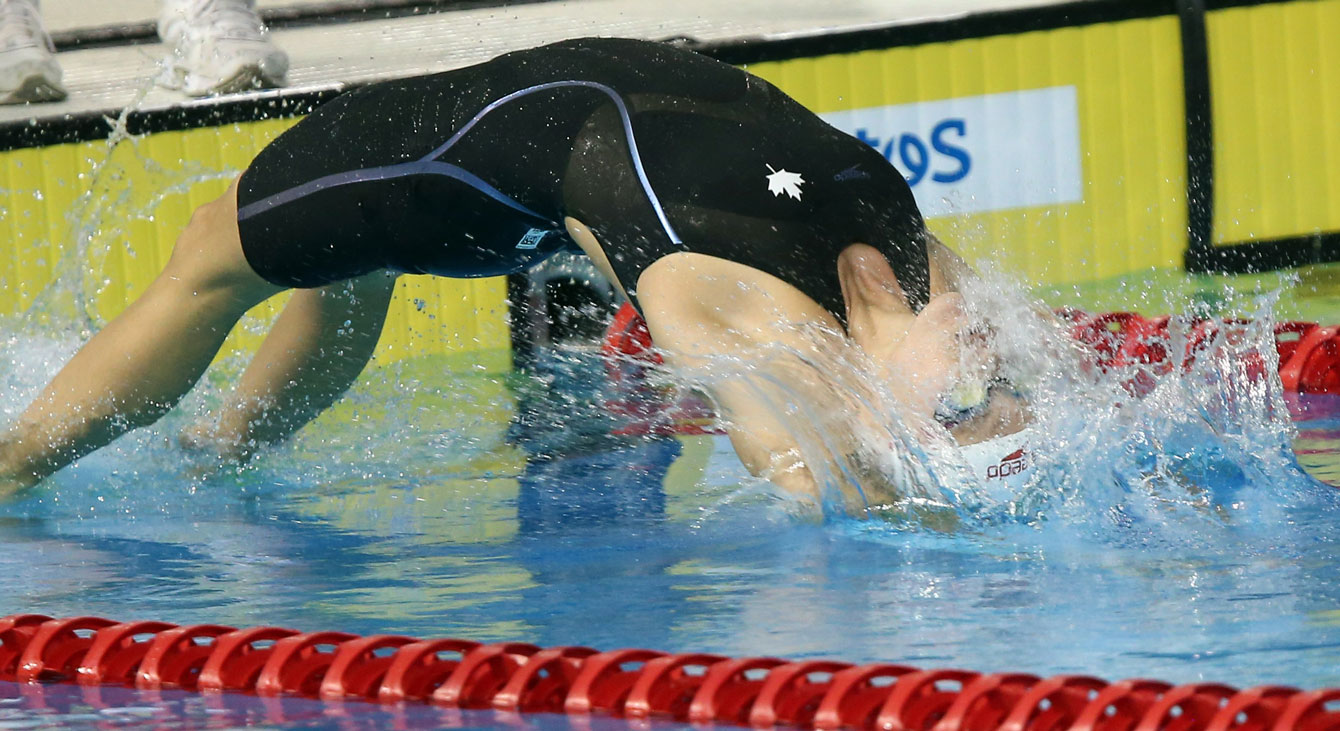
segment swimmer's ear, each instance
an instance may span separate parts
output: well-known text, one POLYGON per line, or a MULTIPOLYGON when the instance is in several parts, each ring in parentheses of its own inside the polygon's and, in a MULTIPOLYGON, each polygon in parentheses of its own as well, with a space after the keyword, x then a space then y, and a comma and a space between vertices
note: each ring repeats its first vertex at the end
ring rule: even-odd
POLYGON ((854 244, 844 250, 838 258, 838 273, 846 310, 849 335, 868 352, 870 344, 896 337, 901 338, 901 333, 880 332, 898 323, 905 328, 907 320, 913 314, 906 304, 904 292, 887 260, 873 247, 863 244, 854 244))

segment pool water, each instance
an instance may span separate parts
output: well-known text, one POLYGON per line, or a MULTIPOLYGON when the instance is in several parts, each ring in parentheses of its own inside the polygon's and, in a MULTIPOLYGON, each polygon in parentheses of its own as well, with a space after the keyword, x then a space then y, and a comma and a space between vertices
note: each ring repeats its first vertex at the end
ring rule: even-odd
MULTIPOLYGON (((218 399, 222 372, 158 426, 129 435, 63 472, 17 502, 0 506, 0 615, 20 612, 372 633, 752 655, 899 662, 922 666, 1221 682, 1244 687, 1260 683, 1340 686, 1340 479, 1340 397, 1285 397, 1270 383, 1202 372, 1171 383, 1140 405, 1098 414, 1074 407, 1054 420, 1050 486, 1007 499, 947 500, 956 521, 871 520, 798 501, 747 475, 721 436, 627 437, 603 405, 608 385, 592 348, 578 345, 542 352, 534 370, 501 378, 443 371, 443 363, 420 359, 368 374, 336 409, 244 468, 221 467, 177 447, 174 436, 218 399)), ((106 688, 93 704, 82 689, 0 685, 0 727, 252 724, 331 727, 439 724, 494 726, 495 717, 295 700, 207 699, 106 688)), ((9 326, 0 407, 12 417, 77 343, 72 339, 44 339, 9 326)))
MULTIPOLYGON (((148 692, 125 688, 0 683, 0 729, 121 729, 150 728, 167 730, 214 729, 247 727, 351 730, 355 729, 458 728, 521 728, 542 731, 574 728, 565 717, 540 714, 526 716, 492 711, 464 711, 419 704, 384 705, 361 702, 323 701, 289 697, 259 697, 242 694, 202 694, 179 691, 148 692)), ((592 731, 617 731, 629 727, 616 719, 589 718, 581 724, 592 731)), ((650 724, 650 728, 675 728, 671 725, 650 724)))

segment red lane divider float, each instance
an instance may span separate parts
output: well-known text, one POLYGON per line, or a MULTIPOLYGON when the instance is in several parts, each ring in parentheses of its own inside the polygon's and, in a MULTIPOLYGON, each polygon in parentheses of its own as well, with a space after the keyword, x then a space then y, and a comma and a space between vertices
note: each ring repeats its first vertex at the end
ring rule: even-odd
MULTIPOLYGON (((1246 325, 1246 321, 1230 320, 1191 319, 1184 322, 1185 332, 1180 362, 1171 357, 1174 346, 1169 316, 1146 318, 1130 312, 1114 312, 1095 315, 1067 308, 1056 313, 1070 323, 1072 336, 1092 347, 1098 356, 1098 366, 1106 372, 1137 365, 1150 367, 1165 374, 1176 367, 1187 368, 1202 354, 1210 338, 1225 327, 1246 325)), ((1303 394, 1325 394, 1340 395, 1340 326, 1325 327, 1310 322, 1287 321, 1274 324, 1273 330, 1281 380, 1286 391, 1303 394)), ((1248 373, 1264 375, 1264 363, 1248 364, 1248 373)))
POLYGON ((326 699, 430 703, 441 707, 606 716, 765 728, 778 725, 818 729, 875 729, 893 731, 1340 731, 1340 689, 1306 691, 1276 685, 1241 690, 1212 682, 1175 686, 1152 680, 1127 680, 1109 684, 1095 677, 1065 675, 1046 678, 1020 673, 981 674, 959 669, 918 669, 900 665, 751 658, 734 659, 710 654, 670 654, 634 648, 603 653, 587 647, 542 648, 522 643, 481 644, 453 639, 422 641, 395 635, 357 636, 340 632, 303 633, 276 627, 237 629, 217 625, 177 626, 160 622, 119 623, 96 617, 51 618, 40 615, 16 615, 0 619, 0 682, 114 684, 149 690, 241 691, 266 696, 289 695, 326 699))
MULTIPOLYGON (((626 434, 697 434, 713 432, 711 408, 694 395, 669 398, 665 390, 656 388, 647 376, 648 369, 662 364, 645 323, 629 303, 624 304, 607 330, 602 349, 606 373, 616 395, 606 402, 611 412, 628 418, 630 423, 619 431, 626 434)), ((1242 325, 1244 321, 1196 319, 1185 321, 1186 332, 1180 364, 1170 356, 1174 348, 1169 316, 1147 318, 1132 312, 1087 313, 1076 309, 1061 309, 1056 315, 1069 323, 1072 337, 1091 346, 1102 372, 1130 370, 1126 385, 1133 394, 1145 394, 1152 382, 1147 369, 1160 374, 1191 365, 1213 335, 1226 326, 1242 325)), ((1340 326, 1323 327, 1313 322, 1285 321, 1273 326, 1281 380, 1286 391, 1302 394, 1340 394, 1340 326)), ((1248 373, 1265 374, 1264 362, 1248 363, 1248 373)))

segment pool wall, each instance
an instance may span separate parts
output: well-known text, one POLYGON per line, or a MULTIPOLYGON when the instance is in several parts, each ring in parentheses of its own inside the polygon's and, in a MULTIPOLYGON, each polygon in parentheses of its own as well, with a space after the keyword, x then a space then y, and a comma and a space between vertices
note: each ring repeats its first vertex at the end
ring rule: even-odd
MULTIPOLYGON (((1340 260, 1340 124, 1340 50, 1325 40, 1340 34, 1340 0, 1245 1, 1237 0, 1089 0, 970 15, 962 19, 702 45, 703 52, 749 67, 836 124, 874 144, 907 174, 935 232, 970 257, 1008 252, 1006 270, 1032 284, 1065 285, 1098 281, 1153 268, 1237 272, 1340 260)), ((0 263, 0 315, 29 311, 61 271, 80 313, 95 325, 119 312, 157 273, 192 208, 216 195, 267 141, 338 90, 299 90, 246 95, 127 115, 119 127, 136 136, 109 153, 106 115, 79 115, 0 125, 0 228, 12 243, 0 263)), ((456 281, 409 277, 401 288, 379 350, 380 360, 454 352, 487 371, 510 368, 507 286, 501 279, 456 281)), ((251 345, 261 327, 235 333, 234 344, 251 345)))

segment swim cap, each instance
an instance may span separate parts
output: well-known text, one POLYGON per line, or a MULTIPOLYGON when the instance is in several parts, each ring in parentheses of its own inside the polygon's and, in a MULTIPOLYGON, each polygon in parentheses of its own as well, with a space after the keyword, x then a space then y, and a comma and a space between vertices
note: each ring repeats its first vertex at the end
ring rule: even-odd
POLYGON ((1010 490, 1026 485, 1030 478, 1036 465, 1031 447, 1037 436, 1037 429, 1030 427, 1015 433, 972 444, 959 446, 959 450, 964 461, 976 478, 984 482, 988 488, 1003 488, 1010 490))

